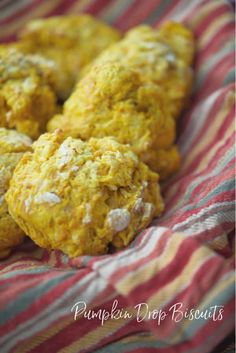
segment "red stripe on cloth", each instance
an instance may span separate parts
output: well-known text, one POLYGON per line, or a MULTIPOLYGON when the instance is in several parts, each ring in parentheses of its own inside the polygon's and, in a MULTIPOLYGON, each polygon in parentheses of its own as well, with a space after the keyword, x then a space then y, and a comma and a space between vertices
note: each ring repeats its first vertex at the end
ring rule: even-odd
POLYGON ((0 270, 4 269, 5 271, 10 265, 11 267, 10 272, 12 268, 16 269, 21 266, 21 262, 26 262, 22 265, 27 267, 32 265, 32 264, 36 265, 40 265, 42 266, 50 261, 50 252, 46 250, 42 252, 42 256, 40 257, 37 256, 36 259, 33 254, 33 251, 38 251, 38 249, 32 248, 28 251, 32 253, 30 254, 25 254, 27 253, 22 254, 19 258, 19 254, 21 250, 20 248, 16 250, 15 251, 15 255, 13 251, 11 255, 9 258, 6 263, 2 263, 0 266, 0 270), (18 250, 18 254, 17 251, 17 250, 18 250), (13 267, 11 266, 14 265, 13 267))
POLYGON ((2 39, 0 39, 0 44, 3 43, 10 43, 16 40, 16 36, 14 35, 9 35, 11 36, 7 36, 2 39))
MULTIPOLYGON (((74 284, 78 283, 80 279, 84 278, 87 274, 91 272, 89 269, 84 269, 79 271, 73 276, 64 280, 64 281, 58 284, 46 292, 43 293, 33 301, 27 308, 14 316, 9 322, 4 324, 4 327, 0 326, 0 331, 2 335, 6 334, 22 323, 26 322, 33 317, 39 314, 43 310, 48 307, 54 302, 55 302, 56 298, 60 298, 60 296, 63 296, 65 292, 68 288, 72 288, 74 284)), ((45 282, 51 279, 49 274, 45 274, 45 278, 40 278, 37 280, 40 286, 41 281, 45 282)), ((82 289, 88 285, 81 286, 82 289)), ((54 274, 54 278, 56 277, 54 274)))
MULTIPOLYGON (((217 221, 217 216, 213 217, 215 218, 215 222, 212 224, 210 226, 208 222, 205 226, 203 223, 204 223, 204 218, 203 220, 196 214, 195 220, 196 224, 197 222, 201 222, 202 223, 201 228, 197 229, 194 230, 192 235, 188 230, 189 228, 194 225, 194 215, 191 216, 191 220, 190 221, 186 220, 186 224, 182 225, 178 221, 178 217, 176 217, 176 219, 177 225, 171 217, 171 222, 167 222, 169 223, 169 227, 175 227, 175 229, 184 234, 187 233, 186 236, 191 236, 202 243, 203 245, 207 245, 208 242, 213 240, 225 234, 229 231, 231 231, 234 225, 234 222, 229 220, 224 222, 224 221, 218 224, 217 221), (178 226, 178 230, 177 227, 176 226, 178 226)), ((214 211, 215 212, 220 211, 218 212, 226 213, 225 208, 222 207, 214 211)), ((213 210, 212 213, 213 214, 213 210)))
MULTIPOLYGON (((220 109, 222 109, 224 103, 227 96, 231 90, 231 87, 227 87, 229 88, 223 92, 217 97, 216 97, 214 102, 211 107, 201 127, 198 132, 194 138, 193 137, 190 146, 189 144, 188 150, 193 149, 194 152, 194 146, 197 146, 197 143, 201 143, 201 140, 202 142, 204 136, 205 136, 209 133, 209 129, 210 125, 214 123, 216 116, 220 109)), ((182 158, 184 159, 184 163, 188 161, 188 151, 182 153, 182 158)), ((187 127, 184 132, 184 130, 182 130, 180 138, 181 141, 186 138, 186 133, 187 127)), ((190 115, 189 117, 188 124, 192 127, 194 115, 190 115)), ((180 178, 184 173, 186 168, 182 168, 180 178)), ((195 155, 194 161, 196 160, 196 156, 195 155)))
MULTIPOLYGON (((183 211, 180 209, 173 214, 169 219, 162 221, 156 223, 163 226, 173 227, 177 225, 180 225, 181 232, 185 230, 182 230, 191 226, 198 221, 197 219, 193 219, 194 216, 198 217, 199 222, 199 218, 198 216, 202 213, 203 207, 206 208, 211 206, 219 202, 217 209, 217 213, 223 212, 226 208, 226 205, 220 204, 227 201, 231 201, 234 194, 234 190, 231 191, 223 193, 219 193, 219 196, 211 199, 202 206, 202 205, 197 208, 193 208, 188 210, 187 209, 183 211), (192 218, 185 226, 181 228, 181 223, 186 221, 190 217, 192 218)), ((192 199, 193 204, 197 205, 200 200, 207 196, 207 192, 205 195, 201 193, 199 199, 196 199, 195 194, 189 197, 192 199)), ((214 210, 206 212, 203 216, 207 214, 209 216, 216 212, 215 208, 214 210)), ((207 232, 211 230, 209 229, 205 230, 202 226, 202 232, 207 232)), ((232 226, 232 222, 228 222, 228 226, 232 226)), ((206 236, 205 241, 210 239, 206 236)), ((233 173, 231 171, 231 178, 233 173)), ((222 224, 221 229, 222 231, 222 224)), ((220 182, 220 180, 217 181, 220 182)), ((229 207, 232 208, 232 206, 229 207)), ((211 226, 214 227, 214 225, 211 226)), ((209 189, 208 192, 209 194, 209 189)), ((198 235, 199 237, 199 232, 198 235)))
MULTIPOLYGON (((222 180, 222 174, 210 176, 209 173, 217 167, 216 161, 213 157, 204 170, 199 173, 197 172, 189 175, 187 179, 188 185, 192 185, 192 183, 195 179, 205 175, 209 175, 207 179, 202 180, 198 180, 198 185, 197 182, 191 194, 189 194, 189 199, 185 201, 189 205, 191 205, 193 201, 197 205, 197 201, 201 201, 205 196, 208 196, 209 192, 215 188, 216 186, 220 184, 220 181, 225 182, 231 179, 232 180, 233 175, 233 171, 234 159, 232 159, 231 164, 232 168, 230 170, 228 164, 222 171, 224 174, 224 179, 222 180), (215 183, 217 185, 211 185, 215 183)), ((217 198, 223 196, 221 192, 218 197, 216 194, 214 197, 210 198, 210 200, 204 204, 204 208, 208 203, 217 198)), ((219 158, 222 154, 222 149, 215 151, 219 158)), ((227 148, 226 153, 228 150, 228 144, 226 144, 227 148)), ((199 208, 195 208, 196 212, 199 208)), ((186 180, 182 182, 186 183, 186 180)), ((232 191, 227 191, 230 192, 232 191)))
POLYGON ((99 13, 111 3, 111 0, 97 0, 95 1, 86 7, 85 8, 83 11, 95 15, 99 14, 99 13))
MULTIPOLYGON (((159 290, 170 283, 181 274, 185 267, 188 263, 193 255, 195 251, 199 250, 200 244, 195 241, 191 238, 183 238, 183 241, 179 245, 175 255, 171 258, 171 262, 167 264, 164 268, 159 271, 157 266, 157 273, 153 274, 152 278, 147 281, 142 282, 132 290, 129 294, 128 298, 135 298, 138 302, 142 302, 143 300, 148 298, 155 294, 157 294, 159 290), (186 256, 182 256, 183 253, 186 256)), ((109 280, 115 285, 113 282, 113 277, 109 280)), ((171 236, 178 236, 176 233, 171 236)), ((168 250, 171 251, 171 248, 168 250)), ((158 264, 158 257, 157 262, 158 264)))
MULTIPOLYGON (((179 288, 180 292, 169 302, 161 309, 166 312, 170 312, 170 308, 177 303, 182 303, 182 308, 180 309, 184 312, 189 309, 198 307, 199 303, 203 300, 206 294, 207 293, 214 289, 214 288, 223 278, 230 271, 232 271, 232 266, 227 265, 225 266, 223 259, 218 256, 216 256, 207 261, 198 269, 196 273, 191 273, 189 277, 191 277, 191 281, 186 288, 179 288)), ((148 323, 152 331, 155 333, 165 341, 164 339, 172 336, 180 329, 179 324, 176 324, 174 320, 168 319, 170 320, 164 320, 160 326, 156 326, 156 322, 148 321, 148 323)))
POLYGON ((166 348, 162 348, 162 352, 157 348, 143 347, 139 348, 134 348, 128 351, 125 352, 128 353, 161 353, 165 351, 163 350, 166 348))
MULTIPOLYGON (((32 276, 32 272, 26 273, 25 273, 28 269, 30 272, 31 268, 32 267, 25 265, 25 267, 21 267, 25 270, 20 273, 17 273, 13 276, 10 278, 4 278, 0 279, 0 285, 4 285, 5 283, 10 284, 13 282, 14 283, 18 281, 21 282, 23 281, 22 285, 23 283, 24 285, 24 281, 33 279, 32 276)), ((12 268, 8 270, 10 271, 4 271, 4 275, 10 274, 15 271, 17 270, 13 268, 12 270, 12 268)), ((45 272, 42 271, 42 273, 38 272, 37 275, 38 277, 45 276, 47 273, 45 268, 45 272)), ((50 274, 51 272, 53 276, 58 274, 58 271, 56 270, 51 269, 50 274)), ((2 298, 1 295, 2 295, 0 292, 0 298, 2 298)), ((44 266, 40 265, 41 268, 44 266)), ((18 271, 20 270, 18 269, 17 269, 18 271)))
MULTIPOLYGON (((202 224, 198 231, 197 228, 192 235, 195 238, 199 240, 205 245, 208 241, 215 239, 214 238, 218 237, 228 231, 231 231, 233 227, 233 221, 229 220, 225 221, 222 219, 221 223, 217 223, 217 215, 215 221, 215 222, 207 226, 207 227, 202 224)), ((201 214, 194 213, 195 210, 193 209, 189 217, 189 220, 183 216, 184 214, 178 209, 174 214, 170 215, 167 219, 159 223, 163 226, 169 227, 170 228, 175 227, 175 231, 181 232, 185 233, 186 230, 196 222, 201 220, 201 214), (180 224, 183 222, 185 224, 180 224)), ((225 210, 227 206, 223 205, 220 206, 215 209, 211 210, 211 215, 215 215, 216 212, 226 212, 225 210)), ((233 207, 230 205, 228 205, 228 209, 231 209, 233 207)), ((184 203, 183 207, 187 205, 184 203)), ((206 211, 205 215, 208 213, 206 211)), ((158 222, 157 223, 158 226, 158 222)))
POLYGON ((45 17, 55 16, 59 15, 63 15, 65 11, 68 11, 73 4, 79 1, 77 0, 67 0, 66 2, 63 0, 60 1, 62 2, 44 16, 45 17))
MULTIPOLYGON (((109 344, 110 344, 126 337, 130 335, 136 335, 140 333, 146 332, 146 328, 145 323, 137 323, 137 319, 134 319, 131 321, 126 320, 125 324, 114 331, 114 333, 106 335, 107 336, 104 335, 98 344, 98 345, 92 347, 95 349, 103 348, 107 349, 108 353, 112 352, 109 348, 109 344)), ((87 353, 95 352, 96 351, 91 351, 91 349, 86 350, 87 353)), ((146 346, 141 349, 145 349, 145 351, 141 352, 146 353, 146 346)))
MULTIPOLYGON (((210 352, 226 335, 232 331, 234 324, 234 315, 232 314, 234 311, 234 300, 232 300, 224 306, 224 327, 225 328, 221 329, 222 325, 222 321, 207 321, 195 334, 195 335, 190 337, 190 339, 186 339, 182 342, 165 348, 156 348, 152 351, 145 348, 145 352, 154 353, 182 353, 191 352, 192 349, 195 352, 203 353, 210 352)), ((144 353, 143 348, 138 348, 133 350, 128 352, 132 353, 144 353)), ((167 342, 171 345, 171 341, 167 342)), ((159 338, 159 334, 157 333, 157 334, 159 338)))
MULTIPOLYGON (((15 261, 15 263, 13 259, 12 265, 8 264, 7 264, 4 269, 4 273, 7 274, 8 272, 11 273, 12 271, 16 271, 22 269, 26 269, 34 267, 38 266, 36 265, 42 266, 42 264, 35 262, 36 263, 32 264, 33 261, 31 259, 31 262, 25 259, 21 259, 20 261, 15 261), (10 266, 10 268, 8 271, 8 266, 10 266), (25 261, 25 263, 22 262, 25 261)), ((0 282, 1 284, 1 280, 0 278, 0 282)))
POLYGON ((18 300, 21 293, 23 293, 28 289, 35 287, 41 283, 42 281, 47 282, 54 278, 60 277, 59 273, 55 271, 50 271, 52 272, 37 274, 36 278, 32 273, 30 279, 30 274, 26 275, 18 275, 14 277, 14 287, 8 279, 6 279, 4 284, 4 280, 2 280, 1 286, 5 288, 4 292, 2 292, 0 296, 0 300, 1 306, 2 308, 12 300, 10 299, 17 300, 18 300))
MULTIPOLYGON (((113 281, 117 281, 129 272, 135 271, 136 269, 144 266, 148 263, 162 254, 170 238, 171 234, 170 230, 166 230, 161 236, 161 237, 156 240, 156 244, 153 244, 153 248, 151 252, 146 256, 141 256, 137 259, 135 259, 135 262, 128 263, 124 260, 130 256, 128 255, 123 258, 122 257, 123 266, 119 267, 112 275, 112 279, 113 281)), ((141 253, 142 250, 150 240, 148 236, 147 236, 142 244, 142 246, 138 248, 136 246, 135 251, 141 253)), ((92 269, 99 272, 100 268, 99 266, 97 267, 92 267, 92 269)), ((156 234, 150 234, 153 238, 156 234)), ((96 263, 96 259, 94 262, 96 263)), ((104 268, 104 266, 101 267, 104 268)))
MULTIPOLYGON (((199 50, 199 52, 198 57, 202 59, 196 62, 196 70, 198 70, 201 65, 205 63, 209 57, 213 55, 213 53, 217 53, 224 48, 226 42, 226 38, 230 39, 232 36, 234 29, 235 24, 233 22, 229 23, 228 23, 221 27, 221 30, 217 31, 215 35, 207 44, 203 49, 199 50)), ((232 43, 232 50, 233 48, 233 41, 232 43)))
MULTIPOLYGON (((74 266, 71 266, 69 259, 59 250, 57 251, 55 251, 55 256, 56 262, 54 266, 58 269, 67 270, 74 270, 75 268, 74 266)), ((86 266, 82 266, 83 269, 86 266)), ((77 267, 76 267, 77 270, 79 268, 77 267)))
MULTIPOLYGON (((90 320, 82 316, 78 321, 73 321, 66 326, 62 331, 58 332, 30 352, 33 353, 40 353, 45 351, 48 347, 52 348, 52 351, 56 351, 65 347, 71 344, 79 339, 81 339, 89 333, 91 333, 98 328, 101 327, 101 321, 97 318, 90 320)), ((114 332, 114 334, 111 330, 107 336, 100 337, 99 343, 98 338, 93 340, 96 344, 96 348, 109 342, 119 338, 127 334, 127 332, 141 330, 142 326, 141 324, 137 329, 135 323, 128 320, 126 320, 123 326, 119 329, 114 332)), ((124 297, 120 296, 113 298, 109 298, 110 294, 107 290, 104 294, 104 298, 108 298, 104 304, 97 306, 97 305, 92 308, 93 312, 98 312, 98 310, 105 310, 109 312, 111 311, 112 305, 114 300, 117 299, 119 304, 118 308, 127 308, 127 303, 124 297)), ((92 343, 93 341, 91 338, 91 345, 88 349, 89 353, 95 348, 92 343)), ((83 351, 85 352, 88 350, 84 348, 83 351)))
MULTIPOLYGON (((214 103, 210 109, 206 118, 203 124, 197 134, 191 142, 191 145, 188 147, 194 149, 194 146, 198 146, 206 135, 209 133, 209 128, 214 122, 216 118, 218 112, 222 109, 223 109, 223 105, 224 105, 229 93, 232 91, 230 86, 226 91, 216 98, 214 103)), ((186 158, 185 160, 188 161, 188 156, 182 156, 186 158)), ((196 155, 193 160, 196 161, 196 155)), ((213 141, 217 141, 215 137, 213 141)), ((232 112, 233 110, 233 106, 231 110, 232 112)), ((221 126, 223 123, 222 121, 221 126)), ((227 112, 224 113, 227 114, 227 112)), ((184 170, 185 172, 185 167, 184 170)))
POLYGON ((158 5, 159 4, 159 0, 150 0, 147 2, 143 1, 145 2, 136 1, 123 15, 114 22, 114 25, 124 30, 126 30, 132 27, 137 25, 141 22, 145 20, 158 5))
POLYGON ((2 26, 10 23, 16 21, 19 17, 23 16, 24 18, 25 13, 28 12, 32 11, 35 8, 40 5, 45 1, 43 0, 33 0, 31 3, 27 4, 23 7, 16 11, 16 12, 9 16, 4 19, 0 20, 0 26, 2 26))
MULTIPOLYGON (((191 236, 198 240, 203 244, 207 244, 207 242, 211 240, 224 234, 228 231, 231 231, 233 227, 233 222, 229 220, 227 221, 223 221, 218 224, 216 220, 210 227, 202 226, 198 231, 197 228, 191 236)), ((170 228, 175 227, 175 231, 181 232, 185 233, 191 225, 194 225, 194 219, 194 214, 191 214, 191 218, 188 223, 188 219, 184 218, 183 222, 187 222, 182 225, 180 221, 180 218, 182 215, 181 211, 176 211, 176 213, 169 216, 166 220, 161 222, 161 226, 165 226, 170 228)), ((219 206, 219 212, 224 212, 222 211, 226 209, 222 207, 221 209, 219 206)), ((200 220, 201 218, 195 213, 197 219, 200 220)), ((216 212, 214 209, 211 213, 216 212)), ((195 222, 197 222, 196 218, 195 222)), ((189 237, 189 231, 188 234, 189 237)), ((158 226, 158 222, 157 223, 158 226)))
POLYGON ((179 5, 181 2, 181 0, 175 0, 174 2, 173 0, 163 13, 161 17, 158 22, 158 23, 155 24, 155 28, 157 26, 158 29, 158 26, 164 22, 169 20, 169 18, 174 11, 179 5))
POLYGON ((213 66, 209 72, 207 73, 201 88, 197 94, 196 92, 194 103, 198 103, 208 95, 214 91, 222 87, 222 85, 228 72, 233 68, 234 68, 234 57, 233 53, 228 53, 230 54, 225 55, 217 64, 213 66))
MULTIPOLYGON (((235 228, 228 234, 227 238, 228 237, 229 244, 233 251, 234 249, 235 234, 235 228)), ((236 264, 236 263, 234 264, 235 266, 236 264)))
MULTIPOLYGON (((191 339, 184 342, 178 347, 179 351, 184 353, 190 350, 195 348, 195 352, 198 346, 201 353, 208 352, 216 346, 227 334, 231 332, 234 326, 234 320, 233 316, 234 308, 234 299, 227 303, 224 307, 224 329, 221 329, 222 325, 222 321, 214 321, 208 320, 205 325, 200 328, 191 339), (214 339, 209 342, 210 336, 214 339), (204 345, 205 349, 203 350, 204 345)), ((174 346, 169 352, 167 351, 164 353, 177 353, 174 346)))
MULTIPOLYGON (((206 94, 201 98, 203 99, 198 98, 198 94, 197 92, 194 98, 193 96, 192 103, 192 109, 185 114, 181 119, 180 124, 181 124, 180 133, 178 139, 178 143, 184 145, 184 141, 189 136, 186 136, 186 133, 193 122, 194 115, 195 113, 195 109, 199 109, 200 106, 206 102, 209 97, 206 94)), ((213 103, 210 111, 207 111, 207 115, 206 116, 206 112, 203 111, 202 115, 203 114, 205 113, 205 121, 207 120, 214 106, 216 101, 222 99, 219 97, 225 97, 228 93, 234 89, 234 84, 230 84, 222 88, 217 87, 217 89, 213 92, 215 93, 219 92, 219 93, 216 99, 215 97, 215 102, 213 103)), ((182 170, 184 169, 181 169, 180 174, 182 177, 182 170)), ((208 131, 208 124, 207 128, 203 131, 208 131)), ((202 89, 205 93, 205 89, 203 86, 202 89)), ((193 141, 190 146, 194 146, 193 141)), ((182 154, 183 158, 186 156, 182 154)), ((165 190, 165 186, 163 189, 165 190)))
MULTIPOLYGON (((212 158, 210 163, 201 171, 201 173, 196 172, 193 170, 188 174, 182 177, 180 176, 177 182, 175 183, 178 183, 178 191, 172 198, 167 200, 166 203, 166 209, 171 209, 175 204, 178 200, 179 197, 185 194, 186 190, 186 185, 191 185, 194 180, 199 176, 204 175, 208 175, 211 171, 215 170, 212 168, 217 167, 217 166, 221 157, 225 155, 228 151, 229 150, 229 146, 233 146, 234 140, 234 133, 225 143, 218 148, 215 154, 212 158), (216 157, 218 158, 220 159, 216 159, 216 157), (231 143, 230 145, 228 144, 231 143)), ((221 176, 224 175, 224 169, 228 167, 226 166, 220 174, 221 176)), ((188 200, 185 201, 188 203, 188 200)))
MULTIPOLYGON (((18 281, 15 276, 14 281, 14 283, 8 282, 10 281, 5 280, 5 283, 1 283, 1 287, 5 289, 3 290, 0 296, 0 308, 3 309, 12 301, 19 300, 19 296, 23 293, 35 286, 39 283, 40 278, 44 277, 42 276, 38 276, 37 274, 37 277, 33 279, 31 278, 30 280, 26 278, 27 279, 22 278, 23 282, 19 279, 18 281)), ((53 274, 49 277, 54 278, 54 274, 53 274)), ((0 331, 1 333, 1 328, 0 331)))
POLYGON ((127 19, 131 17, 133 13, 133 12, 140 2, 139 0, 134 0, 134 1, 119 17, 115 20, 113 24, 118 27, 122 29, 122 25, 123 27, 127 20, 127 19))
POLYGON ((232 230, 232 223, 229 227, 229 222, 223 222, 220 224, 214 224, 214 226, 210 229, 204 230, 194 235, 194 238, 209 247, 212 248, 211 246, 211 242, 215 240, 216 238, 221 237, 221 236, 226 234, 227 232, 232 230))
MULTIPOLYGON (((176 183, 178 184, 178 191, 172 198, 167 201, 166 202, 166 208, 167 210, 172 208, 176 203, 181 196, 185 194, 186 189, 186 185, 191 185, 197 176, 202 175, 207 175, 213 170, 215 170, 213 168, 217 166, 222 155, 226 154, 229 148, 229 146, 233 146, 234 142, 234 133, 233 133, 230 138, 226 141, 224 145, 220 146, 215 155, 211 160, 211 164, 209 163, 207 167, 199 174, 194 173, 194 171, 191 173, 183 177, 180 177, 176 183), (215 163, 214 165, 212 164, 215 163)), ((221 176, 224 175, 224 169, 227 169, 227 165, 220 174, 221 176)), ((188 200, 186 200, 186 203, 188 203, 188 200)))
MULTIPOLYGON (((222 179, 222 176, 218 175, 212 177, 210 177, 206 180, 195 187, 193 191, 192 195, 190 195, 190 198, 194 196, 195 196, 194 202, 197 206, 198 202, 196 201, 201 201, 204 197, 209 195, 209 193, 217 187, 222 179)), ((227 190, 229 191, 224 191, 211 197, 204 205, 204 208, 211 204, 213 204, 217 202, 218 201, 224 202, 229 200, 233 200, 228 196, 232 196, 232 194, 233 190, 227 190)), ((231 164, 232 168, 231 169, 227 168, 224 172, 224 178, 223 182, 225 183, 229 181, 232 181, 233 172, 233 168, 235 160, 233 159, 231 164)), ((196 212, 200 211, 201 207, 193 208, 196 212)))
MULTIPOLYGON (((135 240, 136 244, 136 246, 132 249, 127 250, 127 252, 121 251, 112 255, 104 256, 104 258, 100 257, 101 256, 96 256, 89 261, 88 263, 90 267, 96 270, 106 267, 107 263, 109 263, 110 259, 118 257, 120 258, 121 255, 122 259, 123 259, 132 254, 135 253, 142 251, 148 243, 149 242, 149 238, 154 230, 149 227, 142 231, 143 237, 138 238, 135 240)), ((161 235, 161 239, 165 234, 168 234, 169 230, 165 230, 161 235)))
POLYGON ((229 247, 229 244, 227 244, 224 248, 218 249, 214 247, 214 251, 218 254, 226 259, 228 259, 234 256, 234 254, 232 250, 233 249, 229 247))
POLYGON ((233 112, 229 113, 225 119, 224 124, 222 124, 219 128, 217 132, 214 140, 213 140, 200 151, 194 159, 192 163, 189 164, 187 168, 185 168, 185 173, 188 173, 196 169, 198 169, 197 168, 201 162, 202 158, 204 158, 209 150, 214 147, 215 144, 221 139, 223 139, 225 131, 227 130, 229 125, 233 123, 232 122, 234 117, 234 112, 232 111, 233 112))
POLYGON ((219 3, 219 6, 209 11, 208 15, 201 20, 196 27, 192 28, 191 23, 191 18, 189 18, 189 24, 194 32, 195 37, 198 39, 203 35, 206 30, 208 30, 209 24, 214 21, 217 17, 223 14, 230 13, 231 13, 226 3, 219 3))

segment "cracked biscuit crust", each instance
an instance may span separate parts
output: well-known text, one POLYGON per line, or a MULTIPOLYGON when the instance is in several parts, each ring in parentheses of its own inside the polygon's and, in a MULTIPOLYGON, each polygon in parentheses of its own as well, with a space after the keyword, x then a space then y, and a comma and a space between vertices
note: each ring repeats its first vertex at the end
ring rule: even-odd
POLYGON ((137 232, 145 228, 153 218, 161 214, 164 206, 160 193, 157 174, 153 172, 137 158, 127 145, 121 145, 112 138, 108 137, 99 139, 93 138, 86 142, 70 137, 66 138, 60 130, 55 132, 42 135, 33 146, 33 152, 26 153, 15 170, 7 196, 10 213, 23 230, 40 246, 49 249, 59 249, 71 257, 88 254, 93 255, 106 253, 110 245, 116 248, 122 248, 131 242, 137 232))
POLYGON ((140 77, 139 73, 123 65, 108 62, 104 64, 94 65, 87 75, 79 82, 74 92, 64 105, 64 109, 62 115, 57 115, 49 121, 47 127, 50 132, 59 127, 69 136, 79 137, 84 140, 94 137, 114 136, 121 143, 130 144, 133 151, 152 169, 160 174, 161 179, 165 179, 179 168, 180 158, 178 150, 174 143, 176 131, 175 120, 169 112, 166 106, 166 100, 162 91, 158 86, 151 82, 143 82, 140 77))
POLYGON ((193 59, 195 46, 192 32, 183 25, 175 22, 166 22, 157 29, 154 29, 147 25, 142 25, 135 27, 128 32, 123 39, 109 48, 99 55, 92 64, 85 67, 81 75, 85 75, 94 64, 100 64, 108 62, 120 63, 139 72, 141 79, 145 82, 152 82, 159 86, 165 94, 166 100, 166 104, 171 114, 174 118, 178 117, 188 98, 191 93, 192 87, 193 71, 191 67, 193 59))
POLYGON ((0 127, 0 258, 7 256, 10 252, 13 247, 20 244, 24 237, 24 233, 15 222, 9 214, 7 204, 5 200, 5 194, 8 189, 10 180, 12 176, 14 170, 17 164, 22 157, 25 152, 31 150, 31 139, 25 135, 24 135, 13 130, 8 130, 0 127))
POLYGON ((56 88, 57 94, 61 100, 65 100, 71 92, 73 87, 77 80, 81 69, 95 58, 103 50, 120 39, 120 35, 117 30, 94 18, 88 15, 71 16, 67 16, 52 17, 45 19, 39 19, 31 21, 27 24, 20 35, 20 41, 17 45, 22 48, 25 52, 42 54, 45 57, 54 61, 57 68, 57 83, 56 88))

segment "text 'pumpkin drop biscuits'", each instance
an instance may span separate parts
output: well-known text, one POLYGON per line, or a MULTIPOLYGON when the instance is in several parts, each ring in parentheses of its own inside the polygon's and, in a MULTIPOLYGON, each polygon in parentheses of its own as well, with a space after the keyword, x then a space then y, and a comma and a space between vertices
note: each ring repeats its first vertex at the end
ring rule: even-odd
POLYGON ((8 130, 0 127, 0 258, 7 256, 10 252, 13 247, 20 244, 23 241, 24 233, 18 226, 9 214, 7 204, 5 200, 5 194, 8 189, 10 180, 12 176, 14 170, 18 162, 25 152, 31 150, 31 139, 25 135, 24 135, 13 130, 8 130))
POLYGON ((71 92, 73 87, 76 82, 81 69, 95 58, 103 50, 120 39, 120 35, 117 30, 94 18, 88 15, 71 16, 64 16, 52 17, 45 19, 38 19, 28 22, 20 35, 20 41, 16 44, 25 51, 31 53, 38 53, 54 61, 58 69, 56 90, 59 97, 63 100, 67 98, 71 92))
POLYGON ((71 137, 65 138, 61 131, 42 135, 33 145, 33 153, 26 153, 15 170, 7 195, 7 201, 11 215, 21 227, 39 246, 49 249, 59 249, 72 257, 87 254, 102 254, 107 252, 110 244, 119 249, 130 243, 137 232, 147 226, 155 216, 160 215, 164 207, 158 184, 158 175, 150 170, 146 165, 139 161, 137 157, 128 146, 120 144, 110 137, 99 139, 93 138, 85 142, 71 137))
POLYGON ((47 127, 50 132, 59 127, 69 136, 78 137, 83 140, 87 140, 91 137, 97 137, 114 136, 121 143, 130 144, 133 151, 146 163, 164 179, 178 169, 180 162, 180 158, 177 148, 174 144, 176 130, 175 125, 175 121, 169 112, 163 92, 158 86, 152 83, 143 82, 140 77, 139 73, 123 65, 109 62, 93 66, 89 72, 78 84, 74 92, 65 103, 62 115, 57 115, 49 121, 47 127))
POLYGON ((45 129, 47 121, 57 112, 56 101, 56 97, 54 91, 54 87, 56 78, 54 68, 54 63, 37 55, 26 55, 22 53, 14 48, 1 46, 0 49, 0 127, 13 128, 28 135, 33 138, 37 138, 45 129))
POLYGON ((154 29, 147 25, 138 26, 128 31, 123 39, 102 52, 92 64, 87 66, 81 74, 81 76, 85 75, 91 67, 91 65, 109 62, 119 63, 138 71, 142 80, 146 82, 152 82, 159 86, 165 94, 166 98, 166 103, 173 117, 177 118, 191 92, 193 72, 191 66, 194 53, 194 40, 192 32, 183 25, 175 22, 166 22, 157 29, 154 29))

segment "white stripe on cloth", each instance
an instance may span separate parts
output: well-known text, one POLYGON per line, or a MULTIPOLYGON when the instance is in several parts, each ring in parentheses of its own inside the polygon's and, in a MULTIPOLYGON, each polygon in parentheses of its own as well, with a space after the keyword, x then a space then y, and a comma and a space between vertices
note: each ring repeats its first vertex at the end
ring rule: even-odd
POLYGON ((212 215, 208 215, 210 210, 214 210, 214 212, 217 212, 217 208, 222 206, 223 202, 221 205, 217 204, 211 205, 211 206, 201 210, 197 215, 193 215, 183 222, 180 223, 173 226, 173 231, 183 232, 184 234, 192 236, 196 236, 198 234, 217 227, 221 226, 222 223, 226 222, 233 223, 235 214, 234 209, 234 202, 229 203, 233 209, 219 212, 212 215), (188 224, 193 222, 193 224, 188 224))
POLYGON ((194 9, 199 6, 202 1, 190 0, 180 0, 178 5, 175 7, 173 9, 168 15, 167 19, 181 22, 187 18, 190 14, 192 15, 194 9))
MULTIPOLYGON (((158 243, 160 239, 169 229, 164 227, 160 227, 154 228, 155 227, 150 227, 147 234, 142 235, 142 239, 140 244, 134 248, 126 249, 122 252, 116 255, 116 259, 120 262, 120 270, 123 266, 124 268, 129 264, 136 263, 146 257, 151 253, 158 243), (149 235, 151 231, 151 236, 149 235)), ((112 262, 110 257, 97 261, 93 266, 93 269, 98 270, 105 268, 108 276, 111 276, 113 272, 116 272, 117 268, 115 262, 112 262), (109 264, 109 266, 106 265, 109 264)))
POLYGON ((14 16, 14 14, 20 10, 23 10, 27 5, 32 3, 32 0, 25 0, 15 1, 13 0, 12 2, 0 11, 0 20, 4 20, 9 16, 14 16))
POLYGON ((214 105, 217 99, 222 95, 222 91, 226 90, 224 89, 226 88, 221 88, 213 93, 209 96, 203 101, 200 102, 194 109, 189 120, 190 120, 187 128, 184 133, 185 134, 180 135, 178 142, 179 144, 181 154, 183 157, 183 159, 186 154, 188 154, 191 147, 194 141, 197 137, 201 129, 206 122, 209 116, 208 115, 210 111, 214 105))

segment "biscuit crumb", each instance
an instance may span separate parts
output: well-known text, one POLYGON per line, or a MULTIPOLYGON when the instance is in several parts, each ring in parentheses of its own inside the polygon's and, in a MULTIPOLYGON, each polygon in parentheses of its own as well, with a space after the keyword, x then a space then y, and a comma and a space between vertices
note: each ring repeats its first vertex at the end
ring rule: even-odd
POLYGON ((91 214, 91 205, 88 203, 85 204, 86 213, 82 221, 83 224, 87 224, 91 223, 92 219, 91 214))
POLYGON ((43 194, 39 194, 39 195, 35 197, 35 203, 39 204, 44 203, 60 203, 61 201, 60 197, 58 197, 55 193, 49 192, 44 192, 43 194))
POLYGON ((119 208, 111 210, 108 214, 108 222, 112 229, 113 230, 117 232, 121 231, 125 229, 129 226, 131 218, 130 215, 129 211, 126 209, 120 208, 119 208))

